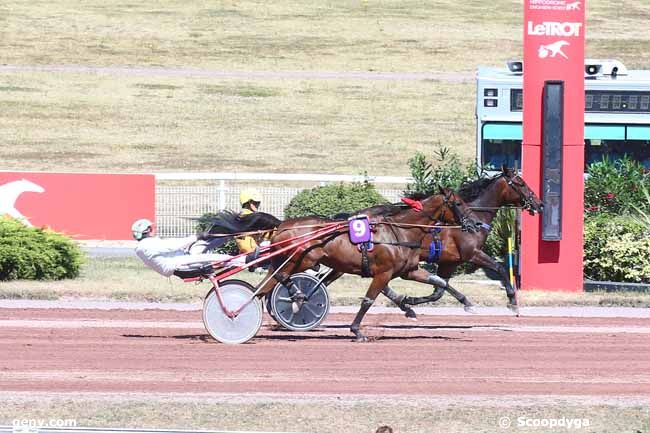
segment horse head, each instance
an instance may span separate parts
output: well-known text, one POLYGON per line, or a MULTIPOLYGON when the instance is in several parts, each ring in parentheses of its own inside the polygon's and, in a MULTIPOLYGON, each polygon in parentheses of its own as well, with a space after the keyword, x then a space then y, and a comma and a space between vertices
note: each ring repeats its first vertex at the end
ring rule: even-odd
POLYGON ((502 172, 499 176, 504 180, 505 184, 502 194, 505 202, 518 205, 525 209, 532 215, 543 211, 543 204, 541 201, 526 183, 522 177, 514 170, 503 166, 502 172))
POLYGON ((422 213, 430 219, 453 225, 460 225, 463 231, 475 232, 477 223, 473 217, 472 211, 462 198, 451 189, 439 187, 439 194, 432 194, 421 199, 422 213))
POLYGON ((446 207, 453 215, 453 223, 461 226, 461 230, 473 233, 477 232, 479 230, 481 223, 476 217, 471 208, 453 189, 447 188, 439 187, 440 194, 444 196, 446 207))

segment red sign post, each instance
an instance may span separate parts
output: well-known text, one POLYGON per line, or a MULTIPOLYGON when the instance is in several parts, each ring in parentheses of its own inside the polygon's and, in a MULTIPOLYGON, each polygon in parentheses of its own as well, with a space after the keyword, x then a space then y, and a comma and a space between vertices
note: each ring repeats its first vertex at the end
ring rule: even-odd
POLYGON ((522 169, 525 180, 545 203, 545 220, 538 216, 522 215, 521 284, 523 289, 579 291, 583 289, 583 248, 584 90, 585 0, 524 0, 523 129, 523 154, 522 169), (549 224, 556 224, 551 236, 547 236, 549 224), (558 147, 552 147, 554 133, 559 141, 558 147))

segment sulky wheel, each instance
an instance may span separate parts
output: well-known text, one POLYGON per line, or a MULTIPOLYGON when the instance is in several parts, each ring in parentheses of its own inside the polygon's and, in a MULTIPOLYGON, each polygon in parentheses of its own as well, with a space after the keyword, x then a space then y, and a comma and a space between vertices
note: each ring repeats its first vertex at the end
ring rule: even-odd
POLYGON ((313 276, 306 273, 300 273, 290 276, 291 281, 306 295, 306 299, 297 312, 294 312, 292 307, 293 302, 288 288, 279 282, 271 293, 271 315, 279 324, 288 329, 296 331, 308 331, 318 326, 324 319, 328 313, 330 304, 329 297, 326 285, 320 280, 313 276))
MULTIPOLYGON (((203 321, 206 329, 211 336, 220 342, 228 344, 237 344, 246 342, 256 335, 262 325, 262 308, 261 301, 255 297, 235 318, 228 317, 224 311, 214 288, 212 288, 205 297, 203 308, 203 321)), ((253 287, 244 281, 236 280, 225 280, 219 284, 219 291, 225 307, 229 310, 236 310, 250 300, 254 291, 253 287)))

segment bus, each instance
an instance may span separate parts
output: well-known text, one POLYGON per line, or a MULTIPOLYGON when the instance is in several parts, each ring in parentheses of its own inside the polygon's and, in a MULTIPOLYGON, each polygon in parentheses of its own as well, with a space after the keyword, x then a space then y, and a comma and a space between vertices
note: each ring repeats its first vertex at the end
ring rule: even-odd
MULTIPOLYGON (((628 70, 621 62, 614 60, 585 60, 585 126, 584 131, 585 153, 585 172, 588 165, 601 160, 605 157, 612 161, 628 156, 644 165, 646 169, 650 169, 650 70, 628 70)), ((509 167, 521 167, 523 92, 522 62, 512 61, 504 68, 479 67, 477 75, 476 125, 477 147, 477 161, 480 167, 488 169, 498 168, 505 164, 509 167)))

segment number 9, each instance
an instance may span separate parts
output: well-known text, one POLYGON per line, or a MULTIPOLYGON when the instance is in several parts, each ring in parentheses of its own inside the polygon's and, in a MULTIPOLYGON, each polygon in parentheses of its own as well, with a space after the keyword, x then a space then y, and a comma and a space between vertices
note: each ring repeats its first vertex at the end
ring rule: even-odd
POLYGON ((366 233, 366 225, 364 220, 354 220, 352 224, 352 228, 354 232, 357 237, 363 237, 366 233))

